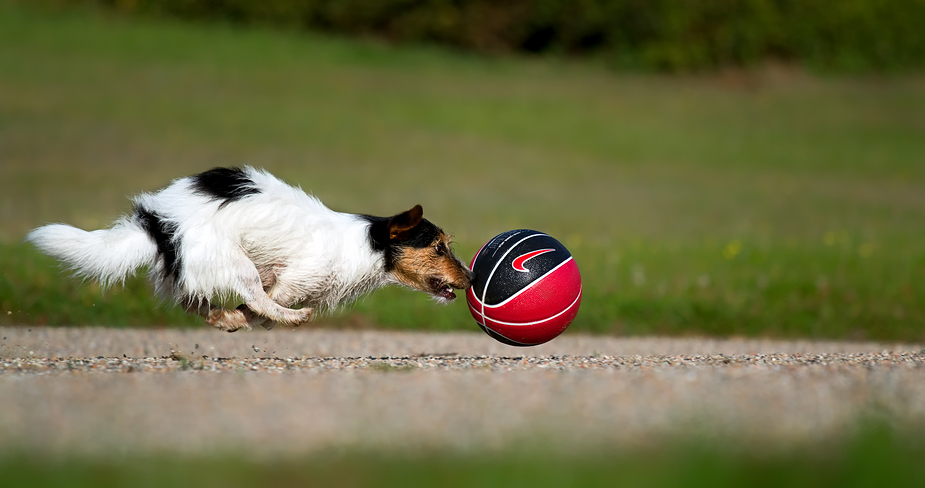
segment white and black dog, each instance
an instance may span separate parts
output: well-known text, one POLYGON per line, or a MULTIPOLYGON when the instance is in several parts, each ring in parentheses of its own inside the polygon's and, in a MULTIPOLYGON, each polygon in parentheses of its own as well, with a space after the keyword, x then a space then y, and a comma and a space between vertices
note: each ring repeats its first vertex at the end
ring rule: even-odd
POLYGON ((147 266, 156 292, 181 304, 187 311, 201 314, 211 326, 230 331, 261 325, 270 330, 276 323, 297 325, 311 320, 316 310, 327 311, 387 284, 399 284, 429 293, 439 301, 448 302, 457 297, 452 290, 469 288, 473 273, 451 252, 449 235, 423 217, 421 205, 388 218, 331 211, 317 199, 261 170, 246 167, 215 169, 176 180, 162 190, 135 196, 133 214, 118 219, 110 229, 86 231, 64 224, 47 225, 33 230, 26 238, 45 253, 58 259, 86 278, 95 278, 105 285, 121 281, 140 267, 147 266), (233 310, 216 307, 215 303, 235 297, 245 302, 233 310))

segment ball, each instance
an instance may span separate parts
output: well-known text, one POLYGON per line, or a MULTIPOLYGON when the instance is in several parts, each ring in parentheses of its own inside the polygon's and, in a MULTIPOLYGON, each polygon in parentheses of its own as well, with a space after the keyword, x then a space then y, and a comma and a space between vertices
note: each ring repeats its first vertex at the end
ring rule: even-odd
POLYGON ((514 346, 533 346, 549 341, 561 334, 576 317, 581 301, 582 284, 578 267, 568 249, 553 237, 537 231, 522 229, 502 233, 487 242, 475 255, 470 266, 475 277, 466 293, 469 310, 480 327, 490 336, 503 343, 514 346))

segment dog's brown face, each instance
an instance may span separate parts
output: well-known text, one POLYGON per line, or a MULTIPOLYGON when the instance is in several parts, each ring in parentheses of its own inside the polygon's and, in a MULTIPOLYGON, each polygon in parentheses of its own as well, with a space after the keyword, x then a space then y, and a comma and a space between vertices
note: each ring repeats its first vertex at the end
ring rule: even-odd
POLYGON ((404 285, 430 294, 440 301, 449 302, 456 298, 454 289, 469 289, 473 275, 466 265, 452 253, 450 236, 430 222, 423 218, 423 209, 418 205, 408 211, 390 218, 387 223, 389 246, 387 253, 387 263, 396 279, 404 285))

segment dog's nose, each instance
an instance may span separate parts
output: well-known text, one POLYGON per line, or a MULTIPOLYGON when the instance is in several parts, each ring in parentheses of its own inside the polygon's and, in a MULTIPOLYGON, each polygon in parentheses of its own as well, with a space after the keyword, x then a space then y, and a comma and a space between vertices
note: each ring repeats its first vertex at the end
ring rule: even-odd
POLYGON ((469 269, 464 267, 466 280, 467 280, 468 284, 467 288, 471 285, 475 278, 475 276, 474 272, 469 269))

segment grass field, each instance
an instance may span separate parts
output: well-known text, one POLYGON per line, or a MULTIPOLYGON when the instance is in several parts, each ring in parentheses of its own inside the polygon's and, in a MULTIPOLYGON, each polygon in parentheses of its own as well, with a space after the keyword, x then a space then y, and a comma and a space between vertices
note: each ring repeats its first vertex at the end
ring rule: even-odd
POLYGON ((813 450, 797 448, 789 452, 760 453, 750 449, 696 445, 683 442, 662 448, 581 453, 547 452, 533 448, 518 452, 491 452, 447 455, 442 453, 391 455, 380 453, 335 453, 300 459, 257 460, 244 456, 181 458, 167 455, 143 458, 115 456, 111 459, 39 459, 25 456, 0 457, 0 472, 7 486, 137 487, 178 486, 216 487, 275 486, 402 487, 406 486, 489 487, 601 486, 694 487, 813 487, 828 486, 855 487, 916 485, 925 473, 921 461, 923 451, 920 444, 891 436, 878 429, 871 429, 844 446, 813 450))
MULTIPOLYGON (((39 10, 0 3, 0 324, 189 325, 198 322, 150 298, 143 280, 130 281, 124 291, 82 285, 20 241, 31 227, 60 220, 85 228, 102 228, 129 209, 128 195, 161 187, 173 178, 221 165, 260 165, 311 192, 337 210, 388 215, 421 203, 427 216, 456 235, 457 251, 468 259, 485 240, 510 228, 535 228, 559 237, 573 252, 583 274, 586 295, 572 331, 626 334, 694 334, 923 340, 925 333, 925 77, 828 78, 785 66, 769 66, 752 71, 676 77, 616 73, 588 64, 555 59, 478 58, 426 47, 408 48, 271 30, 116 17, 85 10, 39 10)), ((337 325, 444 330, 475 328, 463 302, 439 308, 421 294, 387 288, 326 321, 337 325)))

